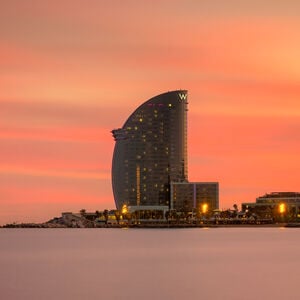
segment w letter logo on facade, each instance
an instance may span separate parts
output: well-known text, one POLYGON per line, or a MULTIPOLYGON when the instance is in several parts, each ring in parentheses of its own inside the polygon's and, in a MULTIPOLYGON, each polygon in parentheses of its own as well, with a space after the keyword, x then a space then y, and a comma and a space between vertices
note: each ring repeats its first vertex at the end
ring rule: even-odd
POLYGON ((179 95, 180 101, 186 100, 187 96, 186 92, 185 94, 181 93, 177 94, 179 95))

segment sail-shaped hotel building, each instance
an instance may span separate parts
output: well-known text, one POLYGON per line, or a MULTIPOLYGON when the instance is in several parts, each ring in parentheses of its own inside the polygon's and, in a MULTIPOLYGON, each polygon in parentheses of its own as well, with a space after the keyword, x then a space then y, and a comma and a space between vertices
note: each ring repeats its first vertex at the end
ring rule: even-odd
POLYGON ((112 165, 112 185, 115 202, 117 209, 121 209, 123 205, 138 207, 159 207, 163 206, 180 210, 189 210, 204 201, 209 202, 212 208, 218 208, 218 183, 188 183, 187 154, 187 125, 188 95, 186 90, 177 90, 158 95, 141 104, 129 117, 122 128, 111 130, 116 143, 114 150, 112 165), (203 192, 200 187, 206 191, 206 199, 203 200, 203 192))

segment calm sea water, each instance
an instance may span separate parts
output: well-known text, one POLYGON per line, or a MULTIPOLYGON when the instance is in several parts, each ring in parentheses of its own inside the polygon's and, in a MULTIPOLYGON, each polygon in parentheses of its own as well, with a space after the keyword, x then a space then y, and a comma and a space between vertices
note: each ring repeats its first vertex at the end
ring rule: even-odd
POLYGON ((300 299, 300 230, 279 228, 220 228, 202 229, 197 229, 0 229, 0 299, 10 300, 25 299, 149 299, 278 299, 300 299))

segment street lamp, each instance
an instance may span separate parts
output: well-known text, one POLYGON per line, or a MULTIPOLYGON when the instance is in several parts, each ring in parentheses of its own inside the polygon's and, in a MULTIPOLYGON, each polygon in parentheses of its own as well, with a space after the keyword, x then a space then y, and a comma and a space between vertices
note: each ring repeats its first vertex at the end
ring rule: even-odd
POLYGON ((279 203, 279 212, 280 214, 284 214, 286 211, 286 204, 285 203, 281 203, 280 205, 279 203))
POLYGON ((122 207, 122 214, 125 215, 128 213, 128 208, 126 204, 125 203, 122 207))
POLYGON ((206 203, 202 204, 201 209, 201 210, 203 214, 207 213, 208 209, 208 205, 209 204, 206 203))
POLYGON ((286 212, 286 204, 284 203, 280 203, 278 208, 280 215, 281 222, 284 222, 284 218, 285 220, 284 216, 286 212))

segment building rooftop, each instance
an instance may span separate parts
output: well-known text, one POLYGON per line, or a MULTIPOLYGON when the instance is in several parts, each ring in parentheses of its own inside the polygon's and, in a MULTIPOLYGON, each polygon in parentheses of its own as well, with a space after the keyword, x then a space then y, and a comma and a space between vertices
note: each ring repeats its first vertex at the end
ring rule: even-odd
POLYGON ((258 199, 261 198, 291 198, 300 197, 300 192, 271 192, 273 193, 268 193, 262 196, 258 197, 258 199))

